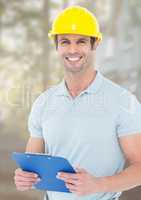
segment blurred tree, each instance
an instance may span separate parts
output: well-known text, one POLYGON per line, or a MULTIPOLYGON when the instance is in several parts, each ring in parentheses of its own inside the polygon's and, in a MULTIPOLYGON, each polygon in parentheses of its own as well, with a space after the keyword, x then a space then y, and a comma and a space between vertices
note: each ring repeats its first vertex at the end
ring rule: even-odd
POLYGON ((69 6, 69 1, 67 0, 62 0, 62 9, 67 8, 65 7, 69 6))
POLYGON ((0 57, 0 87, 1 91, 0 96, 0 104, 3 105, 3 112, 7 114, 5 116, 4 114, 5 126, 3 130, 5 132, 9 132, 9 127, 13 132, 18 133, 20 129, 24 132, 26 132, 26 120, 22 121, 16 126, 17 121, 12 117, 14 112, 15 118, 20 119, 25 119, 28 111, 29 107, 37 95, 46 88, 50 78, 49 67, 50 54, 49 53, 50 49, 50 45, 48 41, 48 29, 51 9, 52 5, 50 1, 46 0, 36 1, 32 0, 26 1, 27 0, 20 1, 16 0, 10 1, 4 0, 0 0, 0 48, 1 52, 0 57), (9 126, 5 125, 9 122, 9 126), (15 91, 20 91, 16 94, 15 91), (13 128, 16 127, 17 131, 13 128))
POLYGON ((49 26, 50 10, 50 2, 49 0, 45 0, 43 1, 42 16, 42 28, 43 32, 42 43, 42 54, 40 58, 40 62, 42 74, 43 82, 43 89, 45 90, 49 81, 50 73, 50 45, 48 39, 49 26))

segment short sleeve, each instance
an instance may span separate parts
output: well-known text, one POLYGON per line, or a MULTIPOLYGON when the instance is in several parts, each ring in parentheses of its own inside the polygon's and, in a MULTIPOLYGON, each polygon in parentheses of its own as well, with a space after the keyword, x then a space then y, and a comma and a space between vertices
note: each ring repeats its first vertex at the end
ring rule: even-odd
POLYGON ((28 122, 28 129, 30 133, 31 137, 43 137, 42 133, 41 118, 42 120, 43 109, 45 105, 45 96, 43 92, 35 101, 32 106, 31 111, 29 115, 28 122))
POLYGON ((137 99, 134 95, 128 92, 123 92, 125 93, 122 93, 119 99, 119 104, 120 102, 119 109, 119 113, 117 125, 117 131, 118 137, 119 137, 132 134, 141 133, 141 105, 137 99))

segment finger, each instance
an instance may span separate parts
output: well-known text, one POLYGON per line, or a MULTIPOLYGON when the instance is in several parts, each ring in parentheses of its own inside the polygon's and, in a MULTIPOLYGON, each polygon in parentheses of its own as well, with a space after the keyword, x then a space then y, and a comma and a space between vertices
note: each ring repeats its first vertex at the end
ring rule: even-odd
POLYGON ((31 172, 25 171, 20 168, 19 168, 15 170, 15 174, 19 175, 23 176, 21 175, 28 177, 37 177, 39 175, 33 172, 31 172))
POLYGON ((15 183, 16 187, 31 187, 36 184, 34 183, 36 182, 21 182, 19 181, 15 183))
POLYGON ((81 183, 77 180, 72 179, 69 179, 65 180, 66 185, 67 184, 80 185, 81 183))
POLYGON ((33 177, 37 178, 38 176, 38 174, 31 172, 23 171, 22 169, 18 169, 15 171, 15 175, 23 176, 24 177, 28 177, 26 178, 30 177, 28 178, 33 177))
POLYGON ((42 179, 38 178, 28 178, 19 176, 15 176, 14 178, 15 182, 19 181, 23 182, 21 181, 26 182, 38 182, 42 179))
POLYGON ((75 192, 73 191, 77 192, 77 188, 72 185, 68 186, 66 186, 69 190, 75 192))
POLYGON ((23 187, 26 188, 24 187, 30 188, 35 184, 31 182, 16 182, 16 186, 19 187, 23 187))
POLYGON ((76 186, 74 186, 71 184, 67 184, 66 187, 70 190, 68 191, 75 193, 73 192, 77 192, 77 190, 76 186))
POLYGON ((67 183, 65 184, 67 188, 73 190, 77 191, 78 188, 77 185, 71 184, 72 183, 67 183))
POLYGON ((15 172, 15 175, 19 175, 25 177, 30 177, 28 178, 33 177, 37 178, 38 176, 38 174, 32 172, 22 171, 24 170, 19 170, 15 172))
POLYGON ((79 179, 79 174, 75 173, 68 173, 60 172, 57 174, 57 178, 66 178, 64 179, 70 178, 75 179, 79 179))
POLYGON ((68 188, 69 191, 73 193, 77 193, 77 189, 72 189, 68 188))

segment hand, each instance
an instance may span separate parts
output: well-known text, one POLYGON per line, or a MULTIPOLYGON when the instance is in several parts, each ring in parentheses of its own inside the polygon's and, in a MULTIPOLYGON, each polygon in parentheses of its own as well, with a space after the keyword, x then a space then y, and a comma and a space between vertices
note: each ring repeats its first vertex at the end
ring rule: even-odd
POLYGON ((23 170, 19 168, 15 170, 15 173, 14 180, 17 190, 24 191, 30 189, 32 189, 34 184, 40 181, 39 176, 35 173, 23 171, 23 170))
POLYGON ((87 172, 85 169, 80 168, 76 168, 76 173, 71 173, 59 172, 56 177, 64 181, 66 186, 69 190, 71 192, 75 193, 79 196, 88 195, 93 194, 97 192, 100 192, 100 186, 99 181, 100 183, 100 178, 95 177, 87 172))

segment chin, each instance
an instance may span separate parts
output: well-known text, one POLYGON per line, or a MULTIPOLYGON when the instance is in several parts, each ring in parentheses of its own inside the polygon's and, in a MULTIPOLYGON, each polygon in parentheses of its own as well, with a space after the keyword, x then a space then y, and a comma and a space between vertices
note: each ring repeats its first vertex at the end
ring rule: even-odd
POLYGON ((65 69, 68 73, 69 72, 75 73, 83 71, 83 68, 81 67, 77 68, 79 67, 65 67, 65 69))
POLYGON ((66 71, 75 72, 79 72, 83 70, 83 65, 77 65, 79 66, 75 65, 77 66, 74 65, 74 66, 66 64, 64 64, 64 69, 65 67, 66 71))

